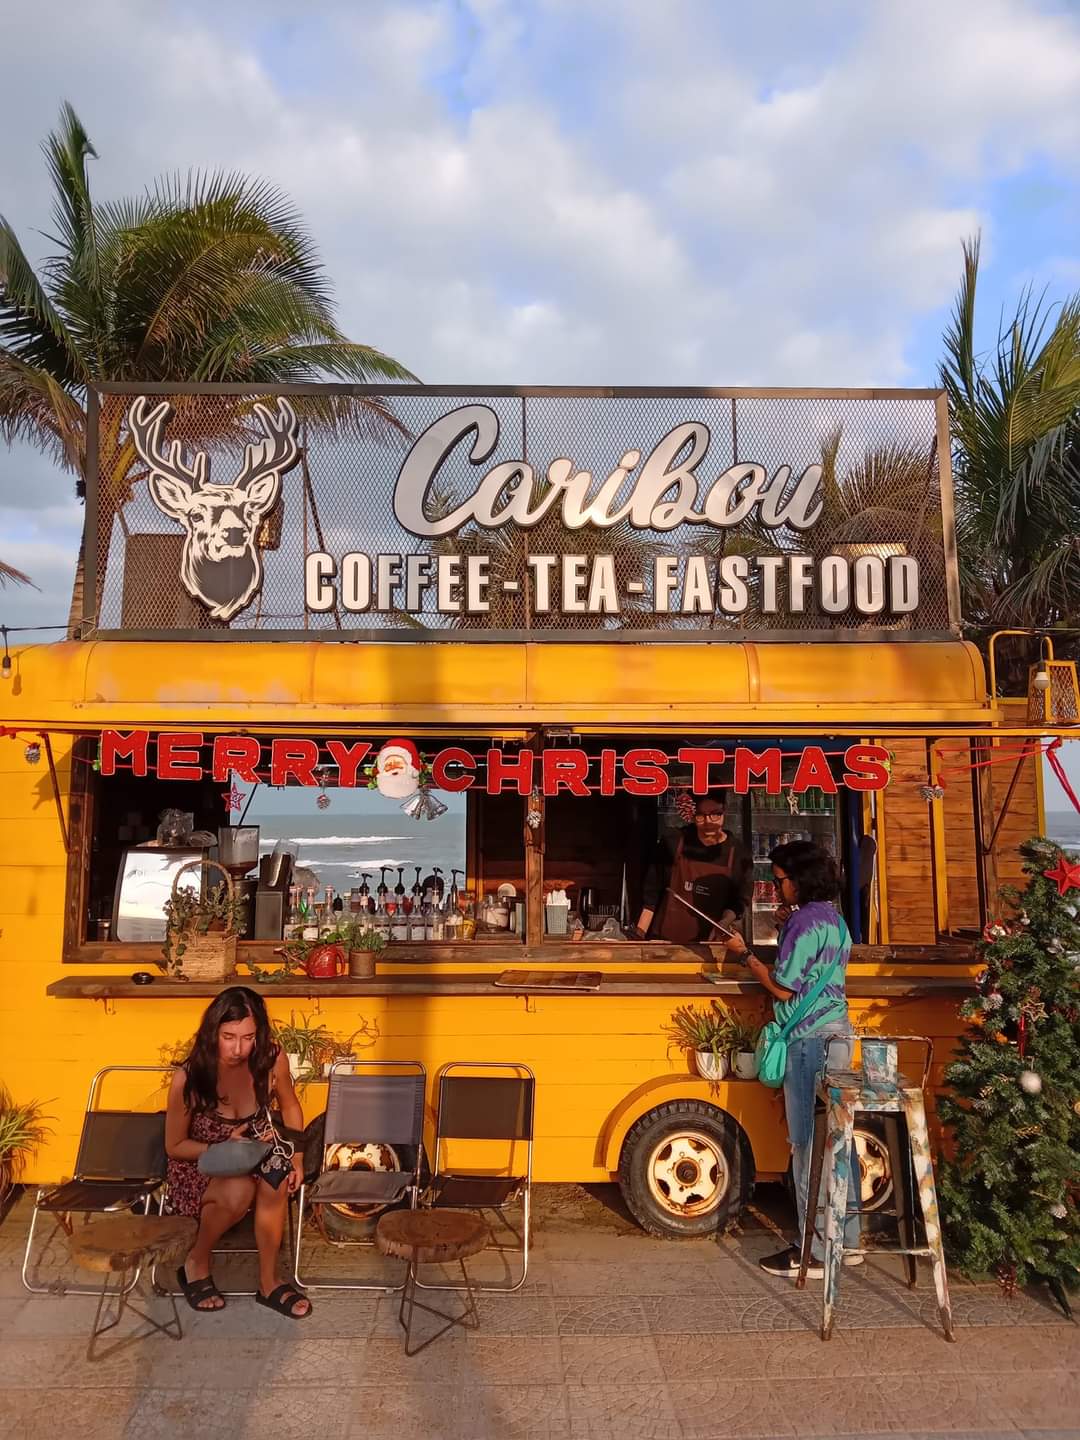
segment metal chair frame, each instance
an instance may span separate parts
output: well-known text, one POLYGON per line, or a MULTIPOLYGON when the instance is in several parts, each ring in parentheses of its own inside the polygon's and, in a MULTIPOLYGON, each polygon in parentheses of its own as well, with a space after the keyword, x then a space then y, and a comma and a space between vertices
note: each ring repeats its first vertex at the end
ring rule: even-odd
MULTIPOLYGON (((393 1060, 356 1059, 337 1061, 331 1066, 327 1099, 327 1128, 324 1135, 322 1164, 316 1182, 328 1173, 325 1169, 326 1152, 330 1145, 351 1141, 372 1140, 415 1147, 415 1159, 410 1178, 405 1188, 409 1196, 409 1208, 415 1210, 419 1204, 420 1176, 424 1160, 423 1129, 427 1069, 421 1062, 413 1060, 393 1060), (344 1136, 330 1130, 330 1117, 336 1079, 364 1081, 366 1069, 394 1070, 410 1072, 395 1078, 419 1083, 419 1094, 413 1117, 413 1129, 408 1136, 398 1135, 344 1136)), ((375 1250, 375 1240, 344 1241, 331 1239, 323 1228, 317 1207, 334 1202, 308 1199, 309 1186, 306 1181, 299 1190, 294 1249, 293 1280, 302 1290, 349 1290, 374 1291, 390 1294, 404 1291, 408 1277, 398 1286, 382 1282, 374 1284, 353 1281, 339 1282, 303 1280, 300 1271, 305 1205, 309 1205, 324 1242, 340 1249, 354 1247, 375 1250)))
MULTIPOLYGON (((491 1210, 503 1214, 520 1199, 522 1207, 522 1233, 520 1245, 502 1245, 493 1243, 484 1248, 504 1254, 520 1254, 522 1258, 521 1275, 514 1283, 484 1285, 472 1280, 468 1281, 469 1290, 478 1293, 514 1293, 525 1285, 528 1273, 535 1115, 535 1074, 529 1066, 512 1062, 452 1061, 444 1065, 439 1073, 439 1102, 437 1114, 432 1176, 424 1202, 436 1209, 443 1139, 507 1139, 511 1144, 524 1143, 526 1147, 526 1171, 519 1188, 500 1203, 473 1203, 454 1201, 447 1208, 478 1211, 491 1210), (527 1135, 486 1136, 448 1135, 443 1128, 445 1110, 444 1095, 448 1081, 453 1082, 452 1071, 512 1071, 527 1094, 527 1135)), ((460 1291, 461 1286, 424 1284, 414 1277, 414 1284, 418 1289, 460 1291)), ((467 1178, 480 1180, 501 1178, 487 1175, 467 1178)), ((469 1078, 486 1079, 486 1075, 475 1075, 469 1078)), ((447 1172, 447 1178, 454 1178, 452 1172, 447 1172)))
MULTIPOLYGON (((73 1179, 55 1186, 38 1188, 25 1248, 21 1273, 22 1284, 27 1291, 34 1294, 84 1295, 101 1298, 101 1288, 57 1282, 47 1286, 33 1284, 28 1274, 38 1217, 43 1211, 42 1202, 62 1191, 65 1185, 75 1182, 85 1185, 122 1186, 130 1182, 131 1201, 115 1196, 109 1205, 98 1207, 47 1210, 54 1216, 54 1232, 61 1229, 69 1236, 72 1232, 71 1216, 77 1214, 90 1215, 107 1213, 115 1208, 127 1208, 142 1199, 143 1213, 148 1215, 156 1191, 159 1214, 163 1209, 165 1172, 164 1145, 162 1141, 162 1174, 157 1176, 119 1176, 85 1173, 90 1160, 86 1154, 88 1139, 88 1120, 98 1114, 136 1115, 143 1116, 157 1112, 129 1111, 106 1111, 95 1106, 105 1076, 116 1073, 141 1072, 163 1074, 171 1073, 171 1066, 114 1065, 101 1068, 91 1079, 73 1179)), ((129 1294, 138 1283, 141 1271, 137 1267, 130 1278, 121 1277, 120 1297, 129 1294)))

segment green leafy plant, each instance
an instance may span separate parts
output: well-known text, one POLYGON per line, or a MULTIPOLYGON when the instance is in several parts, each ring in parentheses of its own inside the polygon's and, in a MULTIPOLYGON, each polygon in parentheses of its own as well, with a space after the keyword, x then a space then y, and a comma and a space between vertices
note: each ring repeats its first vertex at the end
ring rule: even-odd
POLYGON ((704 1012, 691 1005, 680 1006, 673 1013, 671 1022, 667 1029, 671 1042, 688 1051, 706 1052, 718 1058, 730 1051, 733 1020, 732 1012, 719 1000, 713 1000, 704 1012))
POLYGON ((336 1036, 323 1022, 313 1023, 310 1017, 302 1013, 298 1020, 295 1012, 291 1012, 289 1022, 274 1024, 274 1038, 287 1054, 296 1056, 295 1079, 302 1085, 322 1077, 323 1067, 337 1059, 353 1057, 357 1048, 369 1048, 375 1044, 380 1034, 377 1023, 366 1021, 356 1030, 346 1037, 336 1036))
POLYGON ((245 918, 245 900, 238 890, 230 894, 225 882, 209 887, 203 895, 191 885, 179 888, 165 903, 166 936, 162 949, 166 970, 174 974, 179 973, 189 938, 214 932, 234 934, 241 928, 245 918))
POLYGON ((315 942, 294 938, 274 952, 282 956, 282 964, 275 968, 260 966, 254 960, 248 959, 244 961, 252 978, 259 984, 274 984, 288 981, 304 971, 308 957, 317 944, 326 943, 321 941, 315 942))
POLYGON ((386 947, 387 940, 384 933, 374 929, 359 920, 350 920, 336 931, 330 940, 340 944, 348 951, 366 951, 376 954, 381 953, 386 947))
POLYGON ((755 1052, 762 1027, 755 1019, 735 1012, 731 1017, 728 1036, 728 1043, 731 1054, 755 1052))
POLYGON ((43 1142, 52 1129, 45 1122, 53 1117, 45 1115, 39 1103, 35 1101, 17 1103, 5 1087, 0 1086, 0 1203, 21 1172, 29 1154, 43 1142))

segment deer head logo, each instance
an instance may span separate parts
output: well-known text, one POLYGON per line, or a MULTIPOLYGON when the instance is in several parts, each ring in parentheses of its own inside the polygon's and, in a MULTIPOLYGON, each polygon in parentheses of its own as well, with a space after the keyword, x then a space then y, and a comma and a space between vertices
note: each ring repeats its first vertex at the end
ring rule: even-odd
POLYGON ((262 563, 255 541, 260 522, 278 500, 282 475, 295 465, 300 455, 295 411, 284 399, 278 398, 276 415, 261 403, 253 407, 266 438, 247 444, 240 473, 228 484, 211 483, 208 454, 199 450, 190 465, 182 462, 180 441, 173 439, 165 451, 161 434, 173 411, 165 400, 151 408, 147 397, 139 397, 129 408, 128 421, 135 450, 149 471, 148 486, 155 504, 164 514, 180 522, 186 531, 181 564, 181 580, 188 593, 206 606, 212 617, 227 621, 247 606, 262 584, 262 563))

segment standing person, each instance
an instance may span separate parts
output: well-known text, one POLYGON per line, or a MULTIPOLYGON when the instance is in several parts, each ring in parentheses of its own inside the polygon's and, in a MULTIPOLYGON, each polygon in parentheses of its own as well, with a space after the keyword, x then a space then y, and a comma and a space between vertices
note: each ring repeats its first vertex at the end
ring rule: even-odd
POLYGON ((195 1244, 176 1276, 190 1307, 199 1311, 221 1310, 226 1304, 211 1275, 211 1252, 222 1236, 253 1207, 260 1282, 255 1301, 288 1318, 302 1319, 311 1313, 311 1303, 293 1284, 278 1284, 276 1270, 289 1197, 303 1183, 303 1150, 297 1149, 286 1163, 271 1154, 254 1174, 212 1178, 198 1169, 198 1157, 217 1142, 267 1133, 271 1102, 276 1102, 282 1125, 297 1133, 303 1128, 303 1115, 293 1085, 286 1055, 274 1041, 264 1000, 251 989, 237 985, 224 990, 205 1010, 189 1056, 176 1068, 166 1106, 167 1212, 199 1219, 195 1244))
POLYGON ((645 882, 642 911, 636 928, 650 939, 686 944, 700 943, 711 939, 714 927, 675 898, 679 896, 723 926, 731 926, 743 912, 752 895, 753 867, 748 853, 725 829, 726 800, 723 791, 696 797, 693 824, 682 828, 673 842, 662 839, 645 882))
MULTIPOLYGON (((777 960, 773 970, 751 953, 740 935, 727 940, 730 953, 744 958, 751 973, 773 997, 774 1018, 782 1026, 824 973, 830 978, 789 1036, 783 1093, 793 1172, 799 1238, 804 1230, 811 1159, 817 1079, 828 1055, 830 1066, 841 1069, 851 1064, 854 1046, 846 998, 846 972, 852 941, 845 921, 836 908, 841 879, 835 862, 827 852, 806 842, 779 847, 771 853, 773 880, 779 904, 790 912, 780 932, 777 960)), ((759 1262, 767 1273, 795 1278, 799 1267, 799 1243, 759 1262)), ((808 1275, 819 1279, 823 1275, 824 1240, 819 1216, 815 1221, 808 1275)), ((858 1216, 849 1216, 844 1244, 858 1245, 858 1216)), ((861 1263, 861 1254, 845 1257, 848 1264, 861 1263)), ((858 1194, 851 1194, 848 1208, 858 1206, 858 1194)), ((851 1174, 860 1175, 856 1159, 851 1174)))

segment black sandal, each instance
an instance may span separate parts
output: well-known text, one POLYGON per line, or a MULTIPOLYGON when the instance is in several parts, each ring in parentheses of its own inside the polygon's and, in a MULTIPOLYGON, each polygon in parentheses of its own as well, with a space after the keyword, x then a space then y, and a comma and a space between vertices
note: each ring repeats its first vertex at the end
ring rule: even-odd
POLYGON ((307 1318, 313 1311, 309 1300, 296 1286, 286 1282, 281 1284, 268 1296, 264 1296, 261 1291, 257 1291, 255 1297, 256 1302, 288 1318, 299 1320, 307 1318), (308 1308, 306 1312, 297 1313, 295 1309, 296 1304, 307 1300, 308 1308))
POLYGON ((188 1279, 183 1266, 177 1270, 177 1278, 189 1307, 199 1313, 215 1313, 226 1307, 226 1303, 211 1276, 193 1281, 188 1279), (206 1305, 200 1302, 215 1298, 221 1301, 221 1305, 206 1305))

